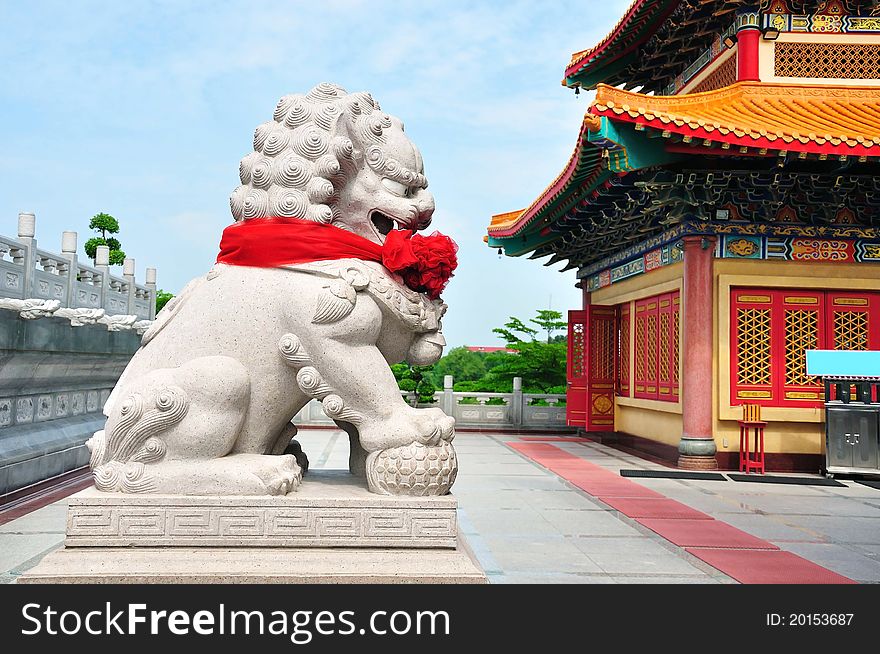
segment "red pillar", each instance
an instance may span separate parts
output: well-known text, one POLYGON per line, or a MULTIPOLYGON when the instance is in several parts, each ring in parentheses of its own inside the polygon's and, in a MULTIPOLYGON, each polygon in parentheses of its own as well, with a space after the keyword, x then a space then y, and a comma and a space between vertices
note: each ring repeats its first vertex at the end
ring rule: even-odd
POLYGON ((713 299, 713 261, 715 236, 686 236, 684 240, 684 279, 682 297, 682 355, 681 385, 683 434, 679 446, 678 467, 690 469, 717 469, 716 447, 713 437, 713 413, 712 409, 713 387, 713 340, 714 322, 713 299))
POLYGON ((756 28, 748 28, 739 30, 736 34, 737 42, 737 81, 760 81, 759 68, 759 46, 761 35, 761 31, 756 28))

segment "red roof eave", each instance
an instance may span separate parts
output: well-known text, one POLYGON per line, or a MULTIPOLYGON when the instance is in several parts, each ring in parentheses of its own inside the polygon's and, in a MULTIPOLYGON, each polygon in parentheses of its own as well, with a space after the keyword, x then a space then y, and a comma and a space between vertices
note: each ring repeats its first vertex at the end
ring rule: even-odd
MULTIPOLYGON (((634 0, 628 11, 611 32, 599 43, 592 48, 580 53, 576 61, 570 62, 564 73, 564 80, 573 77, 579 73, 595 59, 605 53, 605 51, 611 48, 636 19, 638 15, 646 5, 657 0, 634 0)), ((644 41, 636 40, 623 50, 610 57, 606 63, 619 59, 635 49, 644 41)), ((678 3, 673 2, 667 10, 658 18, 661 23, 674 9, 678 3)))
POLYGON ((525 210, 515 222, 505 228, 496 230, 490 230, 489 235, 494 238, 503 238, 514 236, 527 226, 546 205, 554 200, 562 192, 577 170, 579 165, 583 148, 588 144, 587 133, 591 124, 590 120, 585 120, 579 133, 578 144, 566 167, 556 180, 535 200, 529 208, 525 210))

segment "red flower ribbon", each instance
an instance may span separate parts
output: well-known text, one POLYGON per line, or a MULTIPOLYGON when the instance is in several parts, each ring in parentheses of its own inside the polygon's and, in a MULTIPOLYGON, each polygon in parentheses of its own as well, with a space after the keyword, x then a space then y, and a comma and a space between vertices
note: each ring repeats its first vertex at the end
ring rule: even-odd
POLYGON ((379 262, 392 272, 399 274, 408 287, 433 299, 439 298, 457 266, 457 246, 452 239, 438 232, 425 236, 406 230, 391 230, 382 246, 361 236, 332 225, 291 218, 260 218, 240 221, 225 228, 222 235, 217 262, 233 265, 259 267, 278 267, 289 264, 349 258, 379 262))

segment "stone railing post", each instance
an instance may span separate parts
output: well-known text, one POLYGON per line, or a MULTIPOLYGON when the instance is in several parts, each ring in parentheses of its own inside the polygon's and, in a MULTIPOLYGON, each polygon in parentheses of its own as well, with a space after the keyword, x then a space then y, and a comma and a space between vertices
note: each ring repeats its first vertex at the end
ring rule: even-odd
POLYGON ((18 239, 26 248, 25 255, 23 259, 24 270, 22 284, 22 299, 32 298, 36 296, 33 286, 35 277, 36 267, 36 256, 37 242, 35 238, 35 213, 21 212, 18 215, 18 239))
POLYGON ((136 314, 135 302, 136 298, 135 275, 135 260, 132 258, 125 258, 123 264, 123 275, 126 280, 128 288, 127 295, 127 308, 126 313, 130 315, 136 314))
POLYGON ((156 311, 156 303, 157 291, 156 287, 157 273, 157 268, 146 268, 145 284, 148 290, 148 295, 149 319, 151 320, 155 319, 156 311))
POLYGON ((76 231, 64 231, 62 234, 61 248, 62 256, 68 260, 69 264, 67 286, 67 307, 76 307, 76 296, 77 264, 78 260, 76 252, 78 236, 76 231))
POLYGON ((454 396, 453 394, 454 380, 452 375, 445 375, 443 382, 442 409, 448 416, 452 416, 454 409, 454 396))
POLYGON ((513 390, 511 404, 511 418, 515 427, 521 427, 523 423, 523 418, 524 412, 523 410, 524 400, 522 388, 522 378, 518 377, 513 377, 513 390))
POLYGON ((110 288, 109 257, 109 247, 105 245, 97 246, 95 262, 95 268, 101 272, 102 276, 102 281, 100 295, 100 306, 109 312, 107 314, 114 313, 109 311, 106 305, 108 301, 108 292, 110 288))

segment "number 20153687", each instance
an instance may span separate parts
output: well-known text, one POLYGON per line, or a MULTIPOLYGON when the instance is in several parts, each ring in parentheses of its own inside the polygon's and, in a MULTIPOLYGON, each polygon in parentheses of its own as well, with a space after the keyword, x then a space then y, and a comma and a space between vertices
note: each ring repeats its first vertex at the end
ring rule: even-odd
POLYGON ((768 613, 766 616, 766 625, 771 627, 778 626, 829 626, 833 627, 838 626, 847 626, 851 625, 854 617, 854 613, 794 613, 786 614, 768 613))

